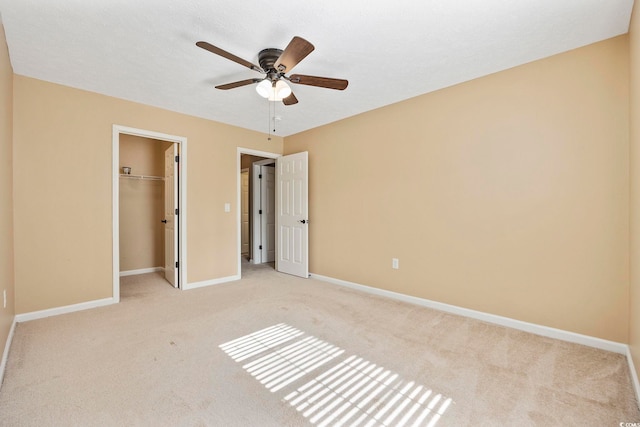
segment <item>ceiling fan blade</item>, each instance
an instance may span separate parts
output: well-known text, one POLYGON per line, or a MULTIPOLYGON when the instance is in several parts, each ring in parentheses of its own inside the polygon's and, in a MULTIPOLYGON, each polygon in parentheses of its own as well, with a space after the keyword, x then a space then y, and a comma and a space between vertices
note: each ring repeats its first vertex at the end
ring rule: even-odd
POLYGON ((235 88, 255 83, 262 81, 262 79, 257 79, 253 78, 255 79, 248 79, 231 83, 215 86, 216 89, 226 90, 235 88))
POLYGON ((282 100, 285 106, 286 105, 293 105, 298 103, 298 99, 295 96, 293 92, 290 95, 282 100))
POLYGON ((303 75, 299 75, 295 74, 289 77, 289 81, 293 83, 326 88, 338 90, 343 90, 349 85, 347 80, 313 76, 303 75))
POLYGON ((262 69, 256 65, 232 54, 209 43, 204 41, 200 41, 196 43, 196 46, 223 57, 246 67, 259 72, 264 73, 262 69))
POLYGON ((315 49, 311 43, 300 37, 295 36, 290 42, 278 59, 274 65, 274 68, 280 72, 289 72, 303 59, 315 49))

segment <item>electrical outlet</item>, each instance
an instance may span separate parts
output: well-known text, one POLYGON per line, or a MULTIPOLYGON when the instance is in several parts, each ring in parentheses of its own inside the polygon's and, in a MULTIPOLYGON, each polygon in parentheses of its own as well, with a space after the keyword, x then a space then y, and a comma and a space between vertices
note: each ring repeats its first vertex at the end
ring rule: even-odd
POLYGON ((392 258, 392 268, 395 269, 399 269, 399 259, 397 258, 392 258))

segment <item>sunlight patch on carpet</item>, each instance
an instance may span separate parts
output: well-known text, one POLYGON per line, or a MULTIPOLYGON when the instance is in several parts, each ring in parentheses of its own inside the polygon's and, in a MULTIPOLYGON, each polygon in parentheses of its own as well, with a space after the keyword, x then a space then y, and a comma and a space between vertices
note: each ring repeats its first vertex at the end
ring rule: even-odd
POLYGON ((321 374, 284 398, 314 424, 321 426, 370 426, 374 425, 397 426, 434 426, 452 403, 452 399, 448 398, 412 381, 404 381, 396 374, 356 356, 351 356, 339 364, 321 374))
POLYGON ((452 404, 453 400, 413 381, 405 381, 397 374, 355 355, 338 360, 345 350, 307 334, 286 324, 281 323, 218 346, 237 362, 248 361, 242 367, 270 391, 274 393, 289 387, 296 389, 285 395, 283 399, 312 423, 320 427, 331 426, 422 426, 433 427, 452 404), (302 378, 321 368, 324 369, 310 380, 302 378))
POLYGON ((271 353, 243 366, 246 370, 272 392, 277 391, 340 355, 345 351, 313 337, 306 337, 292 344, 271 353))
POLYGON ((241 361, 247 359, 270 349, 278 346, 303 334, 303 332, 285 324, 281 323, 234 340, 218 346, 236 361, 241 361))

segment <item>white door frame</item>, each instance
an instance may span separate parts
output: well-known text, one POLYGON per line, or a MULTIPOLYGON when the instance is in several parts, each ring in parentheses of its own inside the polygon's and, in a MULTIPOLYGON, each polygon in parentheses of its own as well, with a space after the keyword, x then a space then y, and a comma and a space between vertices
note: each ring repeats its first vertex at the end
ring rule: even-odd
MULTIPOLYGON (((262 241, 261 216, 255 208, 250 214, 250 220, 252 224, 252 252, 253 256, 252 261, 257 264, 265 262, 262 259, 262 253, 256 251, 259 251, 260 242, 262 241), (260 253, 260 258, 256 257, 256 253, 260 253), (259 223, 260 227, 254 226, 259 223)), ((275 165, 276 161, 275 159, 266 159, 268 160, 257 161, 252 164, 252 180, 251 184, 253 189, 252 206, 262 205, 262 194, 260 186, 260 180, 256 172, 262 166, 273 164, 275 165), (259 192, 255 190, 259 188, 259 192)))
POLYGON ((179 235, 178 249, 179 275, 180 288, 185 290, 187 275, 187 229, 186 225, 187 187, 187 138, 183 137, 151 131, 118 125, 113 125, 112 138, 112 261, 113 299, 117 304, 120 300, 120 266, 119 259, 120 255, 119 240, 119 178, 120 174, 119 157, 120 134, 125 134, 175 143, 179 145, 180 164, 179 169, 179 199, 178 203, 179 213, 178 219, 179 235))
POLYGON ((269 159, 276 159, 283 155, 280 154, 262 151, 239 147, 237 147, 237 201, 236 205, 237 217, 237 276, 241 277, 242 268, 241 267, 242 262, 241 259, 241 208, 240 210, 241 202, 241 155, 243 154, 257 156, 269 159))

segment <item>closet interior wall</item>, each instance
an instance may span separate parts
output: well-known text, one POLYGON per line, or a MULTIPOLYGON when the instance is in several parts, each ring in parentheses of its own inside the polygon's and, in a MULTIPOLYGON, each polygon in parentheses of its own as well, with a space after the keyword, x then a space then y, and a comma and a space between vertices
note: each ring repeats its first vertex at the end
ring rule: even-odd
POLYGON ((173 143, 130 135, 121 134, 119 152, 120 170, 121 174, 124 167, 130 167, 131 178, 121 175, 120 180, 119 204, 120 226, 119 234, 120 240, 120 272, 129 272, 154 268, 161 269, 164 264, 164 225, 162 221, 164 214, 164 181, 160 179, 146 178, 135 178, 135 176, 156 177, 164 177, 164 153, 173 143))

